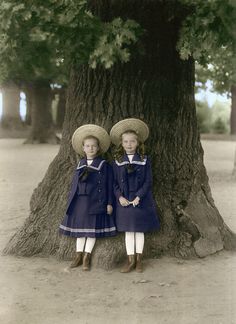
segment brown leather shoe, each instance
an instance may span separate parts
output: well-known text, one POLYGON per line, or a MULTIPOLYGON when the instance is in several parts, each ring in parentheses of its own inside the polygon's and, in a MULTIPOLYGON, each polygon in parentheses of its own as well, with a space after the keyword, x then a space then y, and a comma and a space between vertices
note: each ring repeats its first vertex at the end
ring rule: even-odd
POLYGON ((76 252, 76 254, 75 258, 72 262, 70 266, 70 268, 74 268, 77 267, 82 264, 82 252, 76 252))
POLYGON ((135 267, 135 256, 133 255, 128 255, 127 263, 125 265, 121 270, 120 272, 123 273, 127 273, 134 269, 135 267))
POLYGON ((136 271, 140 273, 144 272, 143 271, 142 258, 142 254, 136 254, 136 271))
POLYGON ((81 268, 85 271, 86 271, 90 270, 90 266, 91 254, 86 252, 84 253, 83 262, 83 268, 81 268))

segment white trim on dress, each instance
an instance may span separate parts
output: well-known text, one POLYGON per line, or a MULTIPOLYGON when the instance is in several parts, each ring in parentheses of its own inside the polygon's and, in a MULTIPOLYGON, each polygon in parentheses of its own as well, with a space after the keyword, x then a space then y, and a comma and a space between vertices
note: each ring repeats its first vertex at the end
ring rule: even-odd
POLYGON ((63 230, 72 232, 77 233, 100 233, 116 231, 116 229, 117 228, 113 227, 102 229, 76 229, 64 226, 65 225, 60 225, 60 228, 63 230))
POLYGON ((144 161, 132 161, 130 162, 128 161, 118 162, 116 159, 115 162, 118 166, 121 166, 129 164, 144 165, 146 165, 147 160, 145 157, 144 161))
POLYGON ((107 162, 104 160, 102 160, 99 165, 100 166, 96 167, 91 165, 87 166, 89 165, 84 165, 80 166, 79 167, 80 163, 78 164, 77 169, 78 170, 82 168, 87 167, 94 169, 98 171, 100 171, 101 168, 104 162, 107 162))

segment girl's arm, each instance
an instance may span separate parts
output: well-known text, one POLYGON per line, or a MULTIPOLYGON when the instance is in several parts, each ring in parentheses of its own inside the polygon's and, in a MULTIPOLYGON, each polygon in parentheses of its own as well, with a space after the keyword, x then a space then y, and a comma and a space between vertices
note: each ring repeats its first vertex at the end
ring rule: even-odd
POLYGON ((113 183, 113 191, 116 198, 119 199, 122 195, 122 194, 117 181, 116 168, 114 161, 112 166, 113 170, 113 174, 114 178, 113 183))
POLYGON ((75 170, 73 173, 73 174, 70 186, 69 188, 68 197, 70 197, 71 193, 76 190, 78 183, 78 171, 75 170))
POLYGON ((114 202, 114 197, 113 188, 114 178, 113 171, 111 165, 107 163, 108 179, 108 188, 107 186, 108 194, 108 205, 111 205, 112 206, 114 202))
POLYGON ((136 196, 140 198, 141 199, 145 197, 147 193, 151 190, 152 186, 152 178, 151 165, 149 159, 147 159, 146 166, 145 165, 146 170, 145 179, 143 184, 141 188, 136 192, 136 196))
POLYGON ((123 196, 118 183, 117 179, 116 166, 114 162, 113 165, 114 181, 114 194, 117 199, 121 205, 122 206, 124 207, 129 205, 129 201, 125 198, 123 196))

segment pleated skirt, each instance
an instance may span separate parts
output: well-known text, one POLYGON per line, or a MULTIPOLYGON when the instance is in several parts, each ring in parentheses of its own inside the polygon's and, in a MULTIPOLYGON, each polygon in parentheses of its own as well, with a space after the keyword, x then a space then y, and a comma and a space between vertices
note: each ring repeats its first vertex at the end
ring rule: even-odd
POLYGON ((113 215, 109 215, 105 213, 93 214, 88 213, 90 203, 89 200, 89 196, 85 195, 78 195, 75 201, 73 206, 73 210, 70 209, 70 215, 66 214, 60 226, 59 231, 61 234, 73 237, 97 237, 95 238, 104 237, 116 236, 116 229, 113 215))

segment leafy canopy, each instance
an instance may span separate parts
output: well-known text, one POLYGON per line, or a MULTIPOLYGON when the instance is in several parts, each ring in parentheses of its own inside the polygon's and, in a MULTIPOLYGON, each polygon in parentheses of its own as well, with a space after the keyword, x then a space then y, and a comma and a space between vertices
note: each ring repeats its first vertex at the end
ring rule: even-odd
POLYGON ((209 79, 213 81, 214 90, 220 93, 230 93, 231 86, 236 83, 236 0, 207 0, 209 1, 197 0, 194 1, 180 0, 189 7, 191 13, 186 19, 183 25, 180 37, 178 44, 178 48, 183 59, 187 59, 189 56, 193 56, 198 63, 196 67, 196 79, 204 86, 205 82, 209 79))
MULTIPOLYGON (((0 46, 0 81, 17 78, 22 79, 44 78, 54 80, 60 76, 67 75, 68 65, 72 63, 77 64, 88 63, 92 69, 100 65, 110 69, 117 62, 127 63, 132 57, 133 50, 143 32, 142 27, 133 20, 123 20, 118 17, 110 22, 103 22, 89 11, 86 0, 22 0, 19 4, 18 0, 2 0, 0 6, 0 31, 1 35, 0 46)), ((179 0, 179 6, 187 8, 189 13, 184 22, 177 47, 183 60, 192 56, 201 64, 206 66, 215 58, 217 53, 224 50, 232 60, 233 74, 235 74, 234 68, 235 64, 236 14, 236 0, 179 0)))
POLYGON ((87 1, 83 0, 71 1, 73 0, 49 0, 45 1, 35 0, 28 1, 24 0, 20 3, 16 0, 6 0, 1 2, 0 7, 0 30, 1 34, 0 51, 0 70, 1 80, 15 78, 23 79, 38 78, 56 79, 57 76, 68 71, 68 65, 72 62, 76 64, 88 63, 93 68, 100 64, 107 68, 111 68, 116 61, 127 62, 130 58, 132 45, 136 43, 141 33, 141 29, 138 23, 132 20, 128 20, 124 21, 119 17, 110 22, 104 23, 87 9, 87 1))

